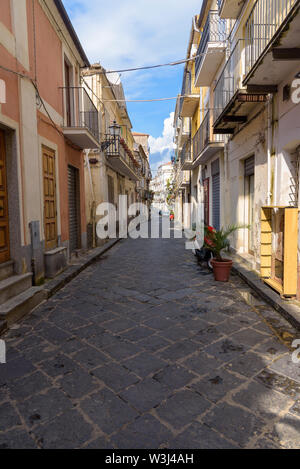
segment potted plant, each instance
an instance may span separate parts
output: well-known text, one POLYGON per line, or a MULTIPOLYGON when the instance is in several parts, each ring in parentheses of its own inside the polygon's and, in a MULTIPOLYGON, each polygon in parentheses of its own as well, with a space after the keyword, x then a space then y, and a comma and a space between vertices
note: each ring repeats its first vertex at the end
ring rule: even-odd
POLYGON ((211 261, 213 268, 214 276, 216 281, 228 282, 233 263, 232 260, 228 259, 222 257, 222 251, 225 249, 229 250, 230 244, 228 238, 232 233, 240 229, 245 228, 249 228, 249 226, 232 225, 225 228, 221 228, 220 230, 216 230, 211 227, 206 227, 205 232, 204 244, 206 248, 210 249, 213 253, 214 257, 211 261))

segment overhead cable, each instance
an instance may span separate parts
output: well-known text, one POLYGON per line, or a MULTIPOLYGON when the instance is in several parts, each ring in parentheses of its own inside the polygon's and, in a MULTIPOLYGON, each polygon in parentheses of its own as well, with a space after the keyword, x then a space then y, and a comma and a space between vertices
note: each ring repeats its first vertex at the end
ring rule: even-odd
POLYGON ((203 53, 195 55, 195 56, 188 59, 183 59, 176 61, 167 63, 148 66, 137 67, 133 68, 116 70, 111 70, 107 71, 103 69, 98 71, 97 70, 97 74, 108 74, 117 73, 130 72, 134 71, 151 69, 169 66, 175 66, 183 64, 191 61, 195 61, 198 57, 206 55, 211 52, 206 52, 208 53, 203 53))

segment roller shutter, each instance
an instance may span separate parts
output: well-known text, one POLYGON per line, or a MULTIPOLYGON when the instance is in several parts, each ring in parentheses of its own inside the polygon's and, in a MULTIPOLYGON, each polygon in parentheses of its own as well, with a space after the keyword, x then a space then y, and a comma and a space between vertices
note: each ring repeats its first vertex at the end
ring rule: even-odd
POLYGON ((217 160, 212 163, 211 167, 212 171, 212 202, 213 222, 213 227, 218 230, 220 229, 220 171, 219 160, 217 160))
POLYGON ((80 201, 79 178, 79 170, 72 166, 68 166, 68 185, 69 207, 69 248, 70 254, 81 247, 80 234, 80 201))

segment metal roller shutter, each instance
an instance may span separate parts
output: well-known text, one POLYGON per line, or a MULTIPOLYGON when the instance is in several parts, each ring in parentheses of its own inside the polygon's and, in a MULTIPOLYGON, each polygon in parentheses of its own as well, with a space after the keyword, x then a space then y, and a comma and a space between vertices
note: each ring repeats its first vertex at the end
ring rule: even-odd
POLYGON ((245 177, 251 176, 254 175, 255 161, 255 157, 253 156, 251 157, 246 159, 244 163, 244 167, 245 177))
POLYGON ((212 166, 212 197, 213 227, 218 230, 220 229, 220 173, 219 160, 217 160, 212 163, 211 168, 212 166))
POLYGON ((78 169, 72 166, 68 166, 68 184, 69 206, 69 248, 70 254, 80 247, 80 204, 79 179, 79 173, 78 169))

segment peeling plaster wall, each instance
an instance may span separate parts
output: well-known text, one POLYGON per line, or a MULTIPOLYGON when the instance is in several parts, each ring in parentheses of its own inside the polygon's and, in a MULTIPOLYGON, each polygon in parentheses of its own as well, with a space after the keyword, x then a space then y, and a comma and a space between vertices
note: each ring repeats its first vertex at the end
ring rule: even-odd
MULTIPOLYGON (((254 224, 252 228, 254 235, 254 258, 257 267, 260 262, 260 208, 267 203, 267 152, 266 119, 266 112, 263 112, 247 126, 228 143, 227 188, 224 202, 226 205, 224 224, 244 224, 248 222, 246 214, 246 210, 244 172, 244 160, 249 157, 255 154, 255 194, 254 198, 255 214, 254 224)), ((239 254, 246 254, 248 250, 248 230, 244 229, 235 233, 232 238, 232 246, 239 254)))

